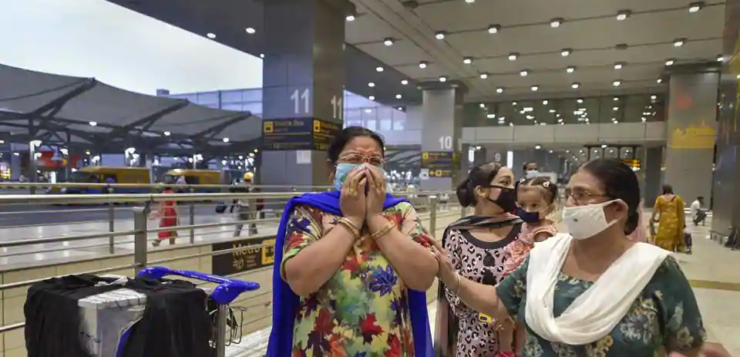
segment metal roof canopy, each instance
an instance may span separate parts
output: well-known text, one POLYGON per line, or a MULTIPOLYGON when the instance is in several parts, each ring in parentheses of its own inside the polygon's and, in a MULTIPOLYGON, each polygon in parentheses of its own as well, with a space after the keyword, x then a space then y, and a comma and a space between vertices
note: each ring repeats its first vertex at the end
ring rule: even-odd
POLYGON ((82 78, 38 72, 0 64, 0 135, 11 141, 26 142, 36 139, 41 140, 46 144, 66 146, 68 142, 77 147, 94 148, 99 151, 114 150, 132 146, 146 150, 159 150, 173 152, 173 146, 186 151, 222 155, 229 152, 250 151, 256 146, 261 135, 261 119, 250 113, 215 109, 195 104, 186 100, 152 96, 127 91, 108 85, 93 78, 82 78), (223 141, 229 136, 228 144, 223 141))

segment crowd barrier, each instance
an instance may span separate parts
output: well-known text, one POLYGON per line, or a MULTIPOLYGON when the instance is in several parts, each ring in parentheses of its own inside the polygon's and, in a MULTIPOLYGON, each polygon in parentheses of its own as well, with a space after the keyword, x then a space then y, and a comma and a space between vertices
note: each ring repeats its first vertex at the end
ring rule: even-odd
MULTIPOLYGON (((115 214, 109 219, 104 216, 93 231, 80 234, 45 234, 41 236, 15 237, 11 240, 0 241, 0 258, 16 258, 41 254, 54 254, 82 249, 95 252, 94 255, 62 260, 48 260, 5 266, 0 272, 0 284, 2 320, 0 331, 0 356, 9 357, 26 356, 23 331, 24 323, 23 306, 29 286, 50 277, 83 273, 133 276, 146 267, 159 266, 180 270, 190 270, 253 281, 261 285, 262 289, 244 294, 231 304, 245 312, 244 322, 239 328, 240 334, 247 334, 269 326, 271 321, 272 270, 276 229, 281 209, 290 198, 301 192, 272 192, 268 193, 215 193, 67 195, 0 195, 1 214, 18 214, 13 207, 22 214, 30 214, 17 207, 32 207, 31 214, 49 216, 56 214, 91 214, 113 208, 115 214), (230 206, 235 199, 253 205, 259 200, 267 207, 272 207, 269 215, 253 215, 251 219, 240 219, 237 213, 220 215, 214 209, 220 204, 230 206), (151 214, 159 204, 176 200, 180 219, 177 225, 170 227, 159 227, 159 218, 151 214), (163 232, 182 232, 171 246, 167 239, 161 241, 157 235, 163 232), (242 236, 233 237, 238 225, 243 225, 242 236), (42 209, 56 205, 71 205, 63 209, 42 209), (255 235, 249 229, 253 224, 258 229, 255 235), (162 242, 158 247, 152 245, 156 242, 162 242)), ((440 201, 439 196, 454 198, 454 193, 441 191, 398 194, 408 198, 419 212, 422 224, 433 236, 440 238, 446 226, 466 213, 455 201, 440 201)), ((427 293, 429 301, 436 299, 436 283, 427 293)), ((212 284, 193 280, 205 288, 213 288, 212 284)), ((44 230, 54 232, 54 225, 44 230)), ((91 222, 84 221, 86 228, 91 222)))

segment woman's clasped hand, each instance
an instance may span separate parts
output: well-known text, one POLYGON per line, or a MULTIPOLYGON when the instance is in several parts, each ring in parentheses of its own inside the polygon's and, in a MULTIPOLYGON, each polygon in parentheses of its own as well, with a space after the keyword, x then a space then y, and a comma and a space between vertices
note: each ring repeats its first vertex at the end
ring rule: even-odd
POLYGON ((386 196, 386 188, 385 177, 376 167, 369 165, 361 165, 351 170, 342 186, 340 200, 340 207, 345 218, 349 220, 359 229, 367 222, 376 217, 380 217, 383 212, 383 206, 386 196))

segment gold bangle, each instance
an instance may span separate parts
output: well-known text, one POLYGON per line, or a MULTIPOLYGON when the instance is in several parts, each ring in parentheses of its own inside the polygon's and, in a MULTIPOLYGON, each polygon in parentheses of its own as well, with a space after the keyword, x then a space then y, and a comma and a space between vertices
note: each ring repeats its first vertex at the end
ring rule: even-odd
POLYGON ((338 224, 343 226, 349 230, 356 240, 360 238, 360 232, 358 228, 348 219, 343 217, 338 220, 337 223, 338 224))
POLYGON ((371 235, 371 238, 376 240, 382 237, 392 230, 392 229, 396 227, 396 226, 395 222, 391 221, 389 221, 385 226, 376 232, 371 235))
POLYGON ((456 278, 456 287, 454 293, 456 295, 458 295, 460 289, 461 283, 461 277, 459 273, 457 273, 455 274, 456 278))

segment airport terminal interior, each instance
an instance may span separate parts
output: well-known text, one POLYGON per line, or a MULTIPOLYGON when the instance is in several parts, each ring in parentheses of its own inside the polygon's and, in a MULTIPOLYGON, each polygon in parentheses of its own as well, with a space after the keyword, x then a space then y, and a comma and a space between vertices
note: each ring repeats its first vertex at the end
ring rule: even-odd
MULTIPOLYGON (((0 177, 0 357, 47 357, 27 348, 29 289, 49 278, 83 273, 115 277, 157 273, 143 268, 162 267, 208 291, 218 306, 213 311, 212 347, 217 357, 265 357, 273 316, 273 274, 281 216, 292 196, 334 190, 335 165, 328 164, 330 144, 345 127, 364 127, 384 138, 382 166, 388 192, 410 201, 428 235, 440 241, 448 225, 474 212, 461 206, 454 190, 475 167, 491 162, 510 169, 516 180, 541 176, 558 186, 556 217, 573 193, 566 189, 573 174, 592 159, 618 159, 636 174, 641 194, 642 220, 637 229, 652 242, 661 217, 655 210, 668 184, 681 200, 690 247, 672 252, 694 291, 707 333, 706 344, 729 356, 740 357, 740 243, 740 175, 738 155, 740 108, 740 0, 517 0, 64 0, 0 0, 0 177), (245 288, 240 296, 221 302, 216 285, 245 288)), ((104 311, 120 307, 121 300, 80 300, 82 342, 90 356, 124 356, 107 341, 104 311)), ((432 334, 437 330, 437 280, 426 294, 432 334)), ((312 356, 346 356, 315 349, 312 356)), ((127 298, 126 304, 141 307, 141 297, 127 298)), ((569 233, 561 222, 558 231, 569 233)))

